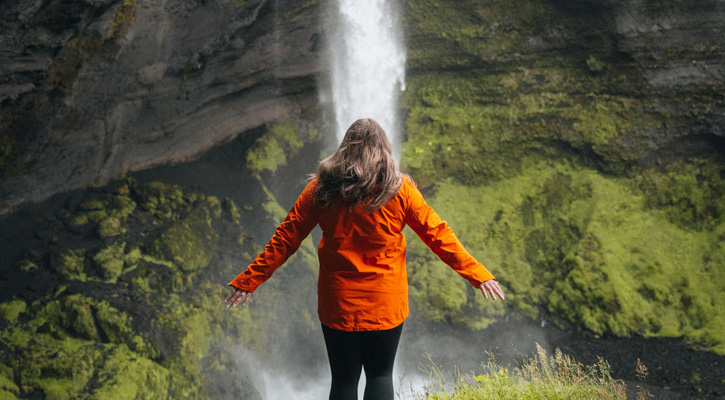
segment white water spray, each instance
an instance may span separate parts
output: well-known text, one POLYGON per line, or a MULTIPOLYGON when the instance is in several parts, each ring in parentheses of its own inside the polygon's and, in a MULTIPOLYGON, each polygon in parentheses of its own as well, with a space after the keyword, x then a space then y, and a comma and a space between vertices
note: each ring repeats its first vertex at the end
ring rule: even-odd
POLYGON ((405 89, 405 50, 402 44, 397 14, 391 0, 338 0, 338 7, 332 14, 336 28, 331 47, 332 77, 332 99, 334 104, 338 142, 342 139, 347 128, 357 119, 369 117, 378 121, 386 132, 393 146, 395 158, 399 158, 400 127, 396 117, 397 113, 399 92, 405 89))

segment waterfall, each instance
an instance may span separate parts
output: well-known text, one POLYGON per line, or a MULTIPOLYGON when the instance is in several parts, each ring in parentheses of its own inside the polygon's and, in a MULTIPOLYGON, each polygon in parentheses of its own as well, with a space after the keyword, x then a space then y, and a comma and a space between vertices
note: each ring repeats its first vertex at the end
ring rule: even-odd
POLYGON ((397 119, 398 97, 399 91, 404 90, 405 52, 402 42, 396 10, 391 0, 337 0, 337 8, 332 12, 333 23, 336 28, 331 43, 332 93, 336 122, 338 143, 342 138, 347 128, 357 119, 367 117, 376 119, 386 132, 393 146, 395 158, 399 159, 400 132, 401 128, 397 119))

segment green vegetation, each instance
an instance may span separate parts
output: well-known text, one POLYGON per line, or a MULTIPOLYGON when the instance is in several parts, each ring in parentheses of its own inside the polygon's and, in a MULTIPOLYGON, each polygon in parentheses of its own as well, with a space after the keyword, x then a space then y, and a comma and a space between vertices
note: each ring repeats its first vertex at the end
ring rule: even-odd
POLYGON ((17 299, 6 303, 0 304, 0 314, 2 314, 2 317, 9 321, 15 321, 21 313, 25 312, 27 308, 27 304, 22 300, 17 299))
MULTIPOLYGON (((499 365, 492 358, 484 367, 486 372, 479 374, 460 375, 452 377, 455 382, 448 382, 444 373, 434 365, 427 367, 429 374, 436 382, 426 389, 426 394, 416 396, 421 399, 479 400, 498 399, 565 400, 588 399, 627 400, 625 384, 610 377, 609 365, 602 359, 596 365, 585 366, 577 362, 557 349, 554 356, 550 356, 539 346, 537 355, 525 361, 521 367, 510 368, 499 365)), ((643 400, 649 397, 648 392, 641 388, 637 398, 643 400)))
POLYGON ((114 398, 206 398, 200 361, 210 352, 213 336, 231 347, 233 339, 225 336, 224 331, 234 332, 237 337, 251 337, 255 327, 242 323, 250 319, 249 313, 224 313, 220 304, 224 288, 204 281, 198 273, 209 265, 218 237, 211 224, 221 216, 221 205, 217 198, 199 193, 185 193, 180 187, 157 182, 143 185, 130 182, 116 190, 90 190, 75 212, 67 212, 68 232, 56 232, 69 247, 56 246, 49 251, 49 262, 45 264, 43 254, 34 250, 18 263, 18 270, 32 275, 55 271, 56 279, 43 275, 43 280, 51 285, 46 293, 24 294, 24 298, 0 303, 0 357, 0 398, 101 399, 112 394, 114 398), (92 226, 113 217, 121 226, 116 235, 110 236, 92 226), (98 247, 76 247, 92 242, 94 236, 105 243, 98 247), (68 281, 85 281, 89 286, 68 286, 68 281), (91 282, 104 282, 103 290, 99 292, 91 282), (136 225, 129 225, 128 218, 132 215, 136 225), (78 246, 71 238, 80 235, 78 246))
POLYGON ((238 225, 241 219, 241 215, 239 209, 234 201, 230 197, 226 197, 224 202, 224 206, 225 210, 228 214, 227 213, 227 218, 233 222, 238 225))
POLYGON ((719 82, 689 93, 681 106, 692 110, 677 117, 661 106, 684 96, 649 86, 637 61, 623 57, 607 41, 613 18, 608 8, 593 8, 587 13, 566 12, 554 3, 534 0, 523 2, 490 1, 408 0, 407 29, 409 36, 407 87, 402 106, 408 110, 402 164, 424 190, 430 203, 451 224, 467 248, 488 266, 508 290, 505 304, 483 302, 472 288, 439 263, 419 241, 411 239, 409 264, 411 297, 418 314, 432 320, 464 324, 472 328, 484 328, 510 307, 520 315, 536 318, 542 313, 558 322, 601 334, 682 337, 696 347, 725 354, 725 320, 718 311, 725 306, 723 283, 725 216, 725 172, 721 162, 712 158, 660 161, 650 168, 639 163, 650 150, 650 138, 675 126, 686 126, 711 117, 712 105, 723 103, 719 82))
MULTIPOLYGON (((682 226, 672 216, 678 206, 651 209, 652 190, 645 198, 633 179, 606 177, 597 172, 565 163, 542 163, 522 169, 521 175, 488 185, 470 186, 447 182, 437 184, 427 200, 454 228, 471 253, 487 265, 507 289, 507 303, 527 316, 536 317, 539 309, 544 309, 578 326, 599 334, 683 337, 698 347, 725 354, 725 319, 718 310, 725 306, 725 292, 721 289, 725 275, 720 267, 725 259, 725 248, 722 244, 725 222, 721 217, 716 224, 709 215, 707 221, 716 228, 700 231, 682 226)), ((450 319, 475 327, 483 326, 502 311, 496 306, 473 300, 473 290, 429 255, 423 243, 414 240, 411 244, 411 294, 424 315, 435 320, 450 319), (440 281, 451 287, 435 291, 437 299, 425 294, 440 281)), ((707 210, 722 207, 723 196, 704 196, 707 210)), ((719 177, 711 181, 712 186, 723 187, 719 177)), ((699 190, 710 193, 711 185, 702 185, 699 190)), ((689 217, 692 211, 685 208, 684 213, 689 217)), ((674 184, 682 178, 671 178, 674 184)))
POLYGON ((99 251, 93 258, 93 260, 100 272, 101 277, 104 281, 112 283, 116 281, 123 271, 124 263, 124 255, 126 244, 125 242, 119 241, 99 251))
POLYGON ((274 126, 256 141, 252 149, 247 155, 247 168, 256 172, 268 171, 275 172, 279 166, 286 165, 288 156, 292 156, 298 152, 304 145, 303 139, 316 135, 316 131, 312 130, 308 131, 307 137, 303 137, 302 134, 295 125, 294 120, 285 124, 274 126))
POLYGON ((191 272, 204 267, 208 264, 215 250, 219 237, 212 227, 210 221, 203 219, 197 215, 193 214, 174 224, 154 242, 149 250, 150 255, 161 259, 172 260, 182 271, 191 272))
POLYGON ((314 287, 317 262, 311 239, 305 241, 298 255, 287 262, 294 268, 281 268, 255 297, 254 306, 229 312, 221 302, 228 291, 226 285, 262 247, 248 227, 271 232, 286 214, 259 176, 259 186, 247 188, 266 200, 261 208, 226 199, 221 203, 218 198, 160 182, 140 184, 131 179, 116 189, 97 187, 86 190, 75 208, 58 212, 65 226, 52 222, 54 238, 47 247, 28 249, 24 258, 15 264, 19 279, 43 281, 46 291, 23 292, 20 299, 7 299, 0 306, 0 398, 97 399, 112 398, 214 398, 214 382, 222 378, 248 389, 250 398, 255 398, 254 387, 238 364, 235 352, 241 347, 254 352, 264 351, 270 343, 290 341, 284 332, 274 332, 269 326, 293 319, 296 331, 309 336, 317 331, 312 298, 297 298, 290 302, 279 301, 280 293, 287 293, 291 285, 314 287), (222 235, 245 238, 228 250, 245 258, 219 256, 217 249, 222 235), (100 226, 111 217, 118 224, 111 235, 100 226))
POLYGON ((83 249, 64 249, 60 248, 52 253, 50 263, 52 269, 59 274, 68 279, 84 281, 86 280, 86 276, 84 272, 85 266, 84 268, 85 250, 83 249))
POLYGON ((654 105, 640 99, 607 93, 615 83, 604 79, 593 79, 583 67, 561 66, 561 60, 536 60, 535 65, 523 69, 512 69, 491 73, 485 70, 420 73, 408 78, 405 102, 410 110, 407 121, 408 140, 404 145, 404 162, 407 169, 416 176, 421 177, 421 184, 426 185, 451 175, 463 183, 475 184, 517 175, 521 163, 530 163, 550 157, 578 157, 607 170, 623 171, 625 166, 642 155, 646 149, 645 132, 661 127, 661 118, 654 109, 654 105))
POLYGON ((687 162, 676 162, 669 165, 663 170, 646 170, 636 179, 649 209, 660 209, 664 210, 669 221, 685 229, 691 229, 699 231, 708 230, 716 230, 725 214, 725 180, 720 166, 701 159, 694 159, 687 162))
MULTIPOLYGON (((158 356, 158 352, 129 326, 130 318, 104 301, 98 302, 81 295, 67 295, 55 300, 36 300, 29 308, 27 317, 20 324, 15 324, 0 332, 0 341, 12 351, 25 355, 17 360, 5 359, 3 368, 10 368, 17 384, 14 388, 14 396, 23 395, 22 397, 42 394, 44 398, 61 399, 75 398, 77 394, 93 381, 103 390, 108 383, 114 384, 129 379, 126 375, 154 374, 154 370, 164 370, 161 366, 151 362, 146 357, 158 356), (122 355, 129 367, 121 369, 115 366, 122 355), (105 374, 114 379, 102 378, 105 374)), ((88 398, 104 398, 94 393, 88 393, 88 398)), ((132 378, 140 384, 144 381, 132 378)))

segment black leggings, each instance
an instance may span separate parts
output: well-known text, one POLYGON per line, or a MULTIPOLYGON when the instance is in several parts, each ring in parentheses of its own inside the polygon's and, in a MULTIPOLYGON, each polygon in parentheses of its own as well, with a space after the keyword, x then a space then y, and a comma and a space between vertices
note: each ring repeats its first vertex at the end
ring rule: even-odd
POLYGON ((403 325, 388 330, 351 332, 338 330, 322 325, 332 377, 332 382, 329 400, 357 400, 357 389, 362 367, 365 371, 366 381, 364 400, 394 400, 394 394, 393 381, 392 377, 394 361, 403 325))

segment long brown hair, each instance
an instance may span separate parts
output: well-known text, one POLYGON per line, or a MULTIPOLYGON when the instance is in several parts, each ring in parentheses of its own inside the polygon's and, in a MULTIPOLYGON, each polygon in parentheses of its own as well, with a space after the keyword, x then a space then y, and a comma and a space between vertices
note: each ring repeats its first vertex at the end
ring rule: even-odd
POLYGON ((377 210, 397 194, 402 184, 402 177, 396 162, 392 156, 392 147, 382 127, 372 118, 364 118, 356 121, 349 127, 337 151, 331 156, 320 162, 317 172, 316 201, 323 209, 340 199, 342 203, 352 209, 361 205, 366 213, 377 210))

